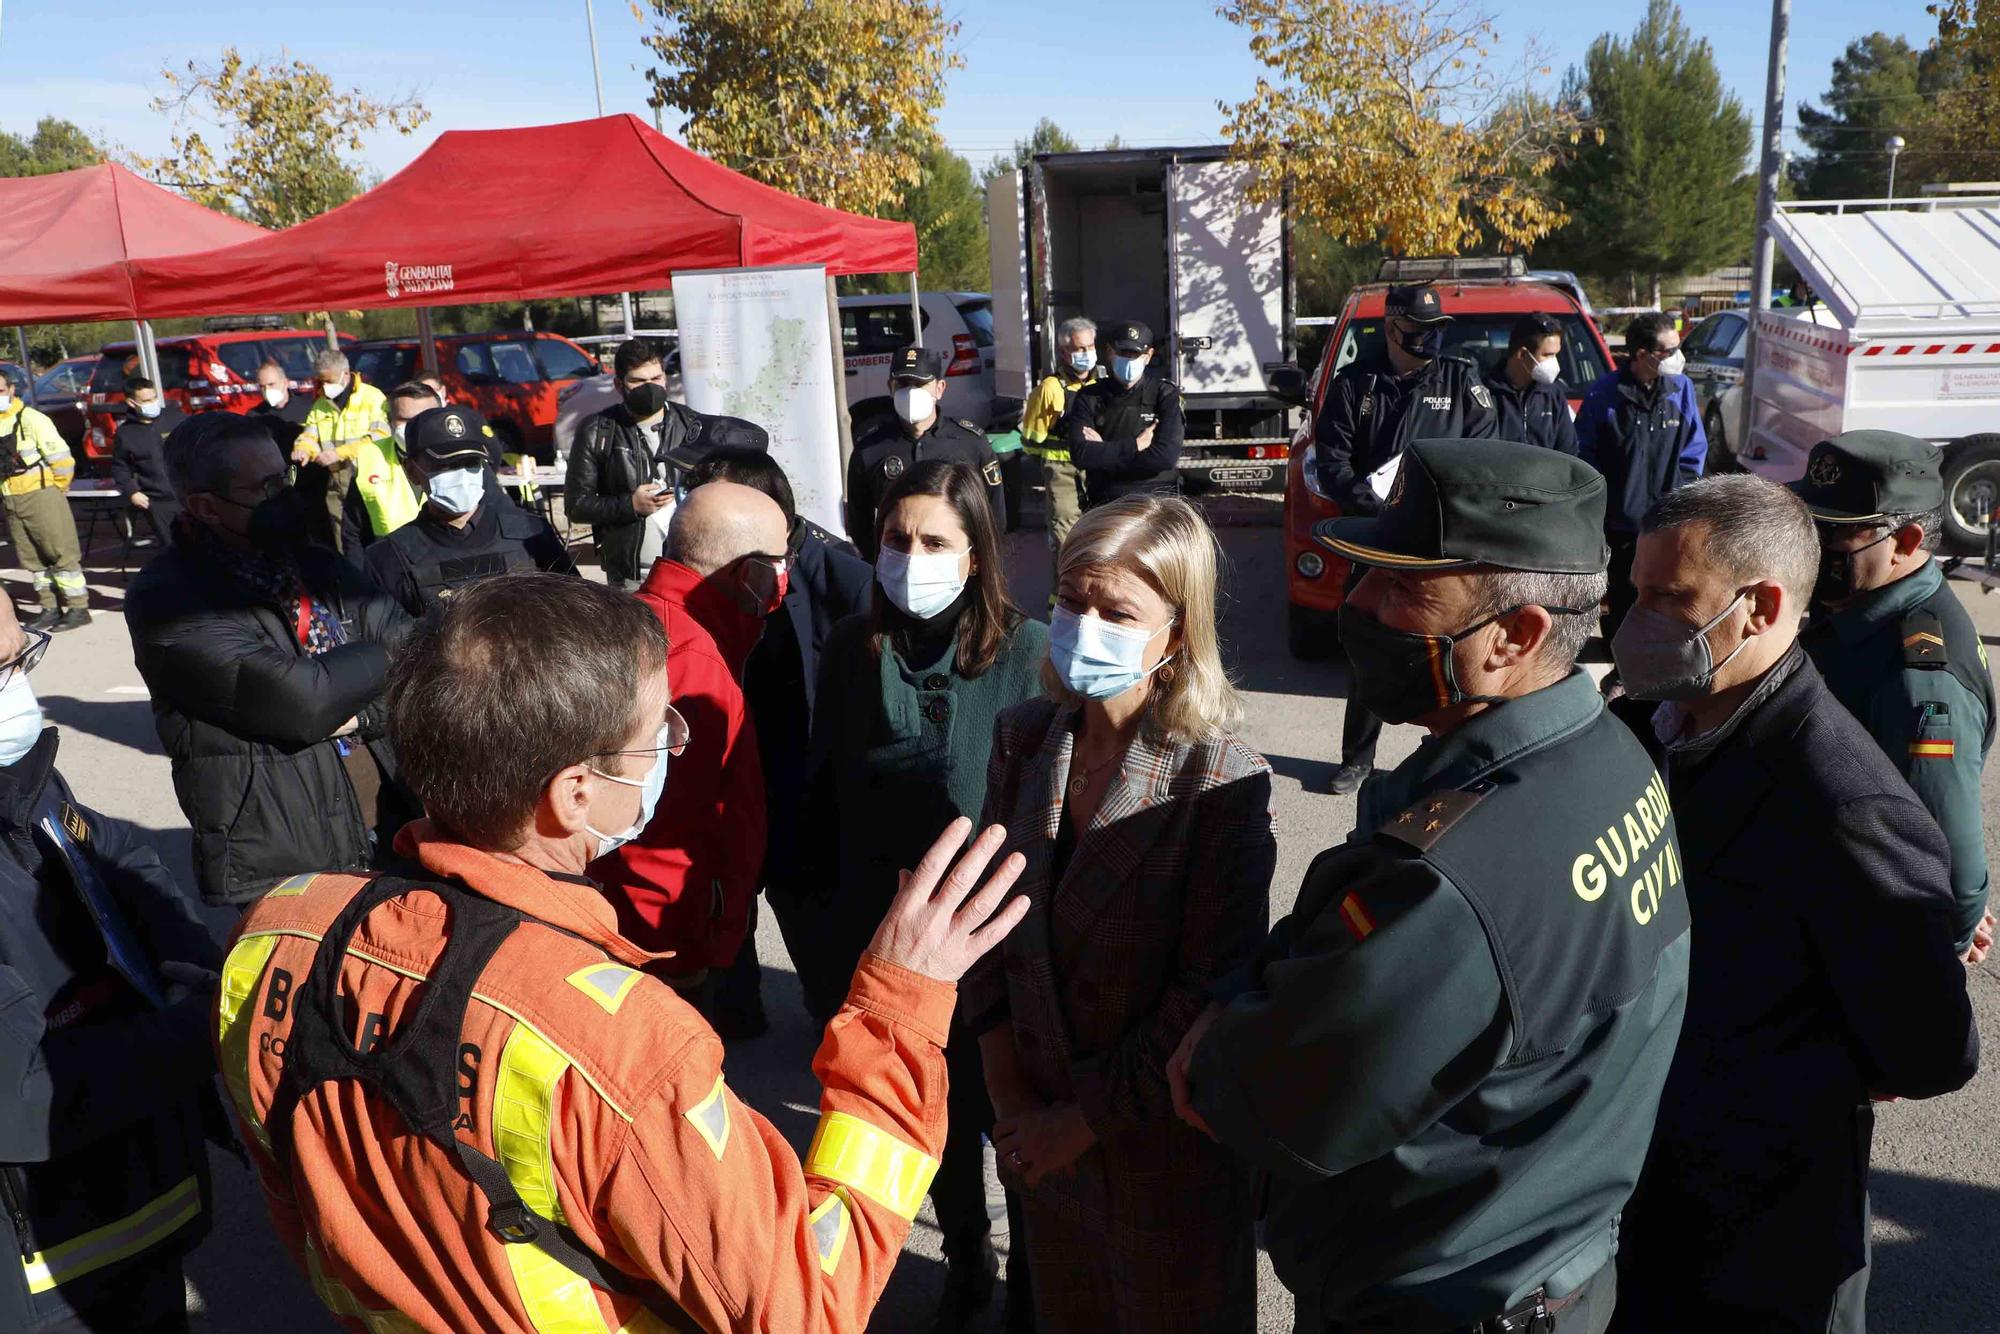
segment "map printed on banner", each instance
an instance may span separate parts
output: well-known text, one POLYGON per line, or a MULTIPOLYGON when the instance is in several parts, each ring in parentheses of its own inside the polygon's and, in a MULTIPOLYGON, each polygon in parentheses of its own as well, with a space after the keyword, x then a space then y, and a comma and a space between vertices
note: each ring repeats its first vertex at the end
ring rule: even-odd
POLYGON ((680 272, 672 280, 686 403, 698 411, 739 417, 766 428, 773 455, 789 476, 800 513, 836 533, 842 530, 842 480, 834 370, 836 363, 828 322, 825 271, 819 267, 778 267, 680 272))

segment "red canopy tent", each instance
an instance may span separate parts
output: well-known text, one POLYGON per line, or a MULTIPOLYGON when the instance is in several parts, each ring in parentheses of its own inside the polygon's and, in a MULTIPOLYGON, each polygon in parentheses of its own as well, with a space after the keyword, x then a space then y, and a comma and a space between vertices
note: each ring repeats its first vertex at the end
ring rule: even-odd
POLYGON ((158 314, 136 302, 129 262, 234 245, 270 235, 256 226, 212 211, 147 182, 117 164, 102 165, 37 177, 0 179, 0 325, 138 319, 158 314))
POLYGON ((492 131, 451 131, 391 179, 335 210, 249 243, 135 265, 141 306, 151 317, 309 308, 331 309, 453 305, 536 296, 582 295, 662 287, 673 269, 818 264, 835 274, 916 271, 917 245, 913 226, 854 215, 796 198, 722 167, 664 136, 629 114, 557 125, 492 131))

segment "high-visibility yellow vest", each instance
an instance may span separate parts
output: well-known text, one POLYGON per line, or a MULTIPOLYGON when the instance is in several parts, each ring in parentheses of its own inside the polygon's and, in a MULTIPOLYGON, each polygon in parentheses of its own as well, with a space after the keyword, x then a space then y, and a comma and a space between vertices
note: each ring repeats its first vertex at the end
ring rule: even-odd
POLYGON ((359 491, 375 535, 384 537, 415 518, 423 507, 398 458, 393 436, 368 440, 341 448, 338 453, 355 465, 354 487, 359 491))
POLYGON ((1 491, 8 495, 22 495, 51 486, 68 487, 74 475, 75 459, 51 418, 16 398, 5 412, 0 412, 0 461, 1 491), (13 475, 13 459, 6 454, 17 455, 23 470, 13 475))
POLYGON ((1101 375, 1101 368, 1094 367, 1082 380, 1072 380, 1060 374, 1049 375, 1040 382, 1025 407, 1020 430, 1024 445, 1029 453, 1058 462, 1067 462, 1069 457, 1066 441, 1052 438, 1074 394, 1101 375))
POLYGON ((295 462, 308 462, 320 449, 339 453, 362 442, 392 435, 386 413, 386 399, 381 391, 365 383, 357 373, 343 404, 337 404, 322 395, 309 407, 300 435, 293 448, 295 462))

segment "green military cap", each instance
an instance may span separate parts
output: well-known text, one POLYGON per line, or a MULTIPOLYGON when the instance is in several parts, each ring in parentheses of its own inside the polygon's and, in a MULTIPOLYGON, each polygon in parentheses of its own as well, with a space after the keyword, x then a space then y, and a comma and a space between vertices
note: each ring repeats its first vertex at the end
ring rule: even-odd
POLYGON ((1445 569, 1481 565, 1531 572, 1600 573, 1608 567, 1609 551, 1602 534, 1607 492, 1602 475, 1581 460, 1552 450, 1509 441, 1436 439, 1409 444, 1384 509, 1379 515, 1323 519, 1312 529, 1318 542, 1347 559, 1364 565, 1419 569, 1445 569))
POLYGON ((1945 492, 1941 476, 1941 451, 1925 440, 1888 430, 1856 430, 1819 443, 1810 451, 1804 476, 1788 485, 1801 498, 1816 520, 1833 524, 1870 522, 1891 516, 1927 512, 1943 505, 1945 492))

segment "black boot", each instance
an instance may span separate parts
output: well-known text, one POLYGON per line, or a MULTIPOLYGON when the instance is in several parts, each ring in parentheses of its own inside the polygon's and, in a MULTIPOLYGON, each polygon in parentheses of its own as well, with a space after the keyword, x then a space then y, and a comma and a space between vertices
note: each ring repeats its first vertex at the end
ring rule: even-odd
POLYGON ((52 630, 60 618, 60 614, 56 609, 45 607, 35 615, 22 623, 23 630, 47 632, 52 630))
POLYGON ((55 622, 52 629, 57 632, 70 630, 91 624, 91 613, 85 607, 77 606, 66 610, 55 622))
POLYGON ((981 1238, 969 1256, 962 1253, 950 1257, 947 1280, 933 1326, 935 1334, 956 1334, 976 1327, 991 1306, 999 1269, 997 1256, 989 1239, 981 1238))

